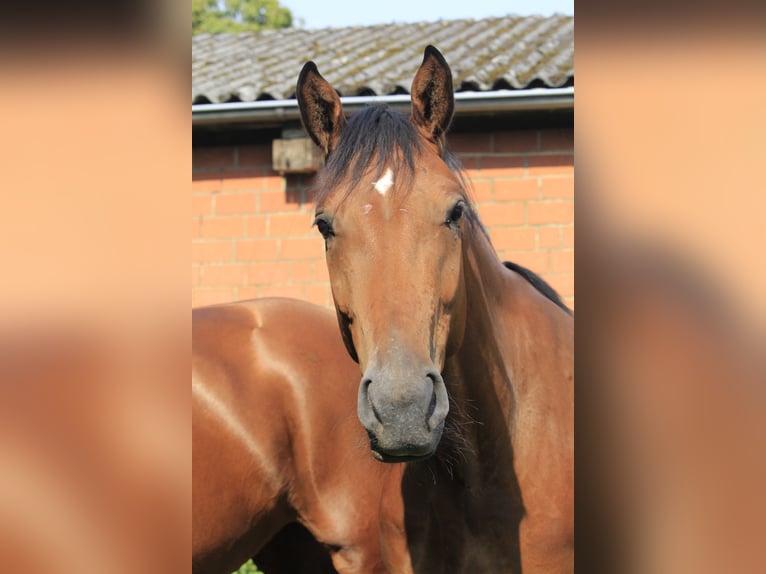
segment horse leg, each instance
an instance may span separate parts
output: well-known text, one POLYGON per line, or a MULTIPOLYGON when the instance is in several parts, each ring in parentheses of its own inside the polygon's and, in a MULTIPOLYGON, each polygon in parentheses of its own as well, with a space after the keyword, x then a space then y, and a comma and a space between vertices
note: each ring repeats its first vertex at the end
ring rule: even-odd
POLYGON ((403 523, 401 525, 392 523, 382 523, 381 530, 383 560, 387 569, 383 571, 399 574, 411 574, 413 570, 411 558, 403 523))
POLYGON ((253 558, 254 563, 266 574, 332 574, 336 573, 327 548, 316 540, 307 529, 300 524, 295 522, 287 525, 274 536, 253 558))
POLYGON ((284 528, 267 543, 253 558, 253 562, 266 574, 386 574, 400 571, 386 569, 381 558, 380 539, 376 532, 366 540, 362 541, 358 539, 352 543, 345 545, 324 544, 316 539, 309 530, 299 523, 291 523, 284 528))
MULTIPOLYGON (((381 540, 376 521, 372 521, 367 524, 360 523, 354 524, 352 528, 339 528, 335 525, 321 525, 313 524, 312 530, 304 529, 310 537, 313 532, 313 538, 319 546, 327 552, 333 566, 332 572, 337 572, 341 574, 386 574, 391 571, 384 567, 381 554, 381 540)), ((266 574, 272 574, 265 570, 266 574)))
POLYGON ((387 570, 383 562, 381 550, 381 537, 377 517, 367 516, 361 520, 353 521, 344 520, 338 521, 329 520, 326 515, 323 520, 311 521, 311 531, 322 546, 329 551, 334 570, 341 574, 385 574, 398 571, 387 570))
POLYGON ((405 466, 404 464, 391 466, 380 502, 380 521, 379 525, 382 557, 388 572, 399 574, 411 574, 413 570, 411 557, 405 527, 405 515, 404 500, 402 494, 402 483, 405 466))
POLYGON ((390 570, 385 567, 382 560, 380 548, 380 539, 377 535, 364 543, 356 543, 352 545, 335 549, 332 553, 332 561, 334 566, 339 574, 386 574, 390 572, 400 572, 395 570, 390 570))

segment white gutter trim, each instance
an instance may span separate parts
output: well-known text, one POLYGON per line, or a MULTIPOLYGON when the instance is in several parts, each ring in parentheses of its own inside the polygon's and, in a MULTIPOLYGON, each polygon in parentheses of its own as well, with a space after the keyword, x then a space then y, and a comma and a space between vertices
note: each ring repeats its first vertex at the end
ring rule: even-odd
MULTIPOLYGON (((509 112, 564 109, 574 109, 574 86, 565 88, 538 88, 522 90, 503 90, 479 92, 459 92, 455 94, 455 111, 457 115, 487 112, 509 112)), ((192 126, 241 123, 278 123, 301 119, 296 99, 204 104, 192 105, 192 126)), ((341 97, 341 101, 347 113, 355 113, 370 104, 385 103, 394 108, 408 108, 410 103, 410 94, 398 94, 397 95, 341 97)))

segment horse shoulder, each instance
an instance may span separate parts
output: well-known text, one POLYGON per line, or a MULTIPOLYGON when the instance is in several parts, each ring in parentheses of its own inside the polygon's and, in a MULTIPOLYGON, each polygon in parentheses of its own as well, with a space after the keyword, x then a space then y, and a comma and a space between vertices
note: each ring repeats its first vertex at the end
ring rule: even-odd
POLYGON ((195 310, 193 315, 192 400, 193 466, 193 554, 195 563, 201 569, 223 547, 232 547, 230 554, 236 554, 236 546, 244 537, 268 540, 288 519, 288 510, 280 500, 286 481, 286 469, 278 464, 284 453, 284 434, 276 419, 271 426, 264 424, 270 415, 269 404, 279 399, 271 377, 258 366, 258 356, 252 345, 253 333, 258 329, 250 310, 239 304, 195 310))
POLYGON ((520 277, 518 284, 509 290, 503 327, 508 334, 507 363, 514 366, 511 375, 516 405, 511 428, 516 469, 526 514, 520 525, 520 538, 524 571, 543 572, 570 571, 574 532, 574 357, 573 318, 520 277))

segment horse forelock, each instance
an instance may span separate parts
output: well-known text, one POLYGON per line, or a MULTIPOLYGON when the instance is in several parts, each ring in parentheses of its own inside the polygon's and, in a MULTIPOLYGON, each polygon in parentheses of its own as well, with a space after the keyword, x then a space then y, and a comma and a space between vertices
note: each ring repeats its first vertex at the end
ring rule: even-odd
POLYGON ((398 178, 412 179, 415 169, 415 161, 422 149, 419 137, 415 129, 406 116, 383 105, 375 105, 368 107, 351 117, 344 129, 337 146, 329 154, 317 181, 316 198, 317 205, 321 204, 331 192, 343 185, 347 188, 343 199, 355 188, 355 183, 367 175, 376 180, 381 178, 388 169, 396 173, 398 178))
MULTIPOLYGON (((426 151, 423 137, 407 115, 381 104, 370 106, 351 117, 344 128, 337 146, 328 155, 325 165, 318 176, 315 191, 315 203, 320 206, 334 190, 345 187, 343 201, 356 187, 356 183, 364 177, 379 181, 389 170, 396 174, 397 185, 391 190, 406 195, 411 189, 416 170, 416 164, 426 151)), ((457 176, 463 189, 467 188, 460 163, 456 156, 445 149, 441 158, 457 176)))

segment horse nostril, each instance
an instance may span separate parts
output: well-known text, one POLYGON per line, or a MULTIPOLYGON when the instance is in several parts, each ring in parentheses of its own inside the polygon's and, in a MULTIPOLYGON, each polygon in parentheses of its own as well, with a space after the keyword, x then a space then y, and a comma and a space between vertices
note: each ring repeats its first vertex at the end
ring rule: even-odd
POLYGON ((447 415, 449 408, 449 401, 444 382, 440 374, 436 371, 432 371, 427 374, 432 383, 432 393, 426 418, 426 424, 429 430, 435 430, 442 424, 447 415))
POLYGON ((368 404, 374 416, 378 423, 383 424, 381 417, 374 404, 373 403, 370 393, 370 387, 372 383, 371 379, 365 379, 362 384, 364 388, 368 404))
POLYGON ((426 417, 427 420, 431 418, 436 407, 436 400, 437 402, 435 388, 432 392, 431 398, 426 417))

